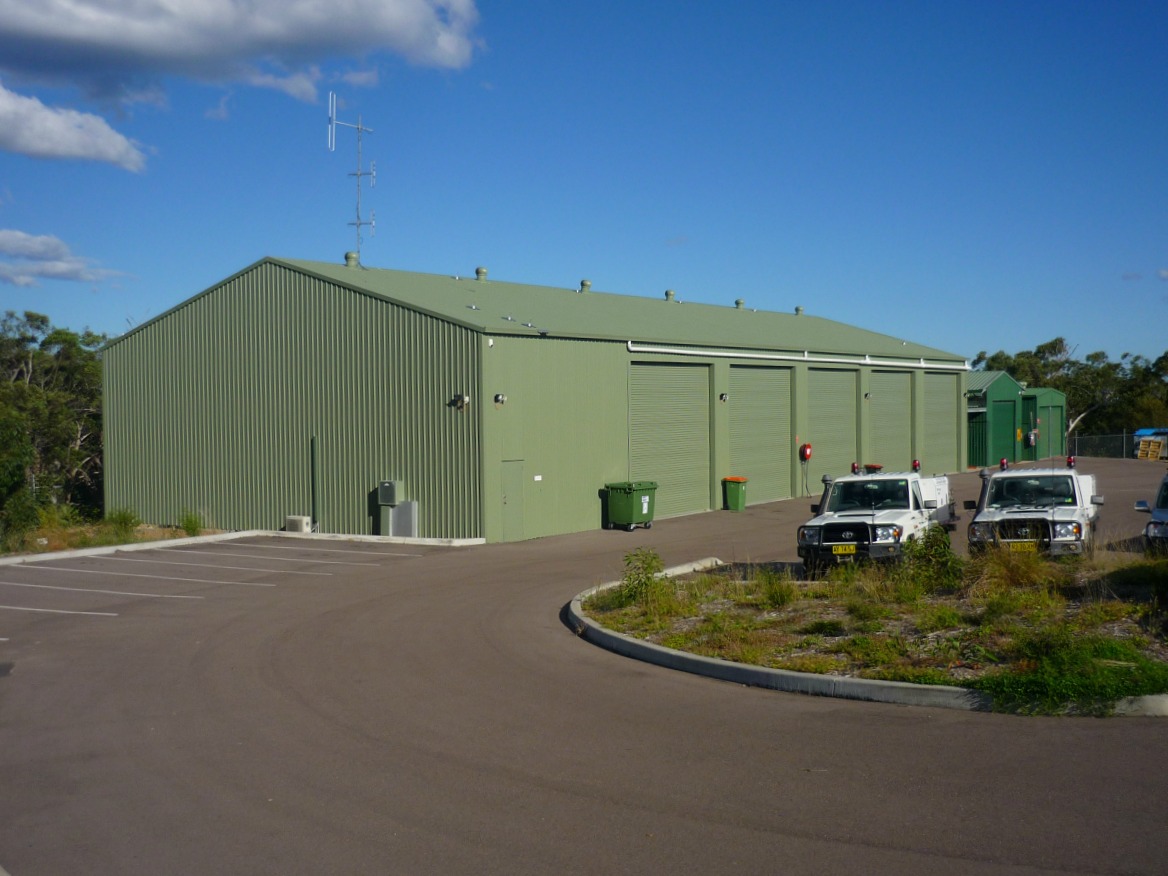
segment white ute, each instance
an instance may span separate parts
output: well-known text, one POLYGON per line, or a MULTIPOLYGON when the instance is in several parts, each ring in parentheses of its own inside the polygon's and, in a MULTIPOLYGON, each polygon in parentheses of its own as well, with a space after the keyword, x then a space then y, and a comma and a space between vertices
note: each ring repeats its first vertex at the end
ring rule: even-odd
POLYGON ((965 507, 976 512, 968 529, 969 547, 975 551, 996 545, 1012 551, 1037 552, 1053 556, 1082 555, 1092 542, 1098 519, 1098 506, 1104 505, 1104 497, 1095 494, 1094 476, 1077 473, 1073 457, 1067 457, 1067 468, 1030 468, 1010 469, 1004 459, 998 472, 981 471, 982 485, 979 500, 966 503, 965 507))
POLYGON ((922 535, 931 527, 955 528, 948 478, 944 476, 921 476, 916 462, 913 471, 888 473, 873 470, 876 466, 867 466, 862 474, 858 465, 852 465, 853 475, 834 478, 823 476, 824 490, 820 503, 810 506, 815 517, 798 529, 798 554, 803 559, 807 576, 813 577, 829 566, 861 560, 894 560, 900 558, 903 544, 922 535))

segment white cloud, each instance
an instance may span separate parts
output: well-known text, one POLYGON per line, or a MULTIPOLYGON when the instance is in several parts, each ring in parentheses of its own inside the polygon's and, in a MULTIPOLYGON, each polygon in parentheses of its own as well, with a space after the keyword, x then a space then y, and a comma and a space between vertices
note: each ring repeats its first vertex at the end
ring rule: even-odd
POLYGON ((314 67, 305 72, 282 76, 256 72, 249 74, 246 80, 248 84, 258 87, 272 88, 302 101, 311 102, 316 99, 316 83, 320 78, 319 68, 314 67))
MULTIPOLYGON (((321 62, 327 59, 366 59, 380 52, 391 52, 417 64, 457 69, 470 63, 476 45, 477 7, 472 0, 249 0, 0 0, 0 72, 23 84, 39 82, 80 87, 86 95, 127 106, 144 103, 166 105, 162 82, 170 75, 223 85, 241 84, 277 90, 301 101, 316 102, 321 62)), ((35 97, 16 95, 0 86, 0 149, 45 158, 89 159, 108 162, 135 172, 144 169, 146 158, 142 149, 95 114, 47 106, 35 97)), ((377 84, 377 70, 373 65, 367 74, 347 74, 352 84, 377 84)), ((224 101, 207 116, 223 119, 229 108, 224 101)))
POLYGON ((356 58, 387 50, 418 64, 457 69, 469 64, 476 44, 472 33, 479 19, 474 0, 254 0, 79 0, 31 3, 26 0, 0 0, 0 68, 29 77, 84 84, 91 92, 120 98, 163 75, 181 75, 211 82, 247 82, 276 87, 302 99, 315 99, 315 79, 309 74, 283 76, 270 70, 295 71, 330 57, 356 58))
POLYGON ((0 284, 28 287, 39 286, 42 279, 82 282, 94 282, 118 275, 114 272, 92 267, 87 260, 72 254, 66 244, 58 238, 48 235, 32 235, 18 230, 0 229, 0 284))
POLYGON ((379 71, 377 68, 367 69, 347 72, 341 75, 341 80, 347 84, 357 87, 375 87, 379 82, 379 71))
POLYGON ((99 116, 74 110, 47 107, 37 99, 14 94, 0 85, 0 149, 39 158, 82 159, 108 162, 135 172, 142 170, 145 165, 145 155, 135 143, 113 129, 99 116))

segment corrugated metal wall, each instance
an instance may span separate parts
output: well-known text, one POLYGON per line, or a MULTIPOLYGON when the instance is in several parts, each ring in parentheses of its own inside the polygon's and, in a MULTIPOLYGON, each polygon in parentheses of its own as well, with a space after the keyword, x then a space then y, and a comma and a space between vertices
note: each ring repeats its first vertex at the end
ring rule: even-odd
POLYGON ((907 471, 911 464, 912 442, 912 398, 911 375, 907 372, 873 371, 870 380, 870 396, 867 404, 870 421, 870 449, 868 458, 863 461, 881 464, 887 471, 907 471))
POLYGON ((930 473, 946 473, 960 470, 960 458, 962 449, 960 445, 959 415, 964 416, 965 412, 961 405, 961 380, 959 374, 926 372, 923 377, 923 414, 924 418, 921 460, 923 471, 930 473))
POLYGON ((806 431, 807 441, 812 444, 812 457, 809 466, 813 489, 817 489, 821 478, 825 473, 834 477, 848 474, 852 463, 858 461, 857 428, 857 388, 859 375, 857 371, 811 368, 808 374, 808 409, 809 421, 806 431))
POLYGON ((555 338, 492 337, 483 339, 484 507, 487 540, 516 540, 598 528, 602 518, 601 490, 605 483, 628 480, 628 354, 623 344, 555 338))
POLYGON ((632 363, 629 374, 629 481, 649 480, 658 482, 655 511, 660 516, 706 510, 710 508, 711 451, 709 397, 710 369, 708 365, 677 365, 632 363))
POLYGON ((730 470, 734 475, 748 477, 746 495, 750 504, 791 497, 792 415, 792 368, 735 366, 729 368, 730 388, 728 402, 730 449, 730 470))
POLYGON ((104 352, 107 508, 132 507, 145 521, 175 523, 184 509, 199 511, 210 525, 226 529, 279 528, 288 514, 311 514, 313 497, 312 451, 315 438, 320 531, 365 534, 375 527, 378 513, 369 496, 380 479, 403 480, 407 498, 419 501, 419 529, 422 536, 477 537, 481 530, 480 419, 473 404, 461 413, 450 403, 458 393, 478 393, 478 338, 473 332, 278 266, 263 263, 115 342, 104 352))

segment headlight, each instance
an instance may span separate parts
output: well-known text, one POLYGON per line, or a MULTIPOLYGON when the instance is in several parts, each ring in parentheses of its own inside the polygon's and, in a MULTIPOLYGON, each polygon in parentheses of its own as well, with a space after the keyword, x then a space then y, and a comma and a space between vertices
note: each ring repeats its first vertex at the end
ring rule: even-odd
POLYGON ((1168 538, 1168 522, 1152 522, 1147 525, 1145 532, 1146 536, 1150 538, 1168 538))
POLYGON ((974 523, 969 526, 968 537, 970 541, 992 541, 993 537, 992 525, 984 523, 974 523))
POLYGON ((816 545, 820 543, 821 537, 821 529, 818 527, 801 527, 798 531, 798 540, 799 544, 808 545, 816 545))
POLYGON ((903 529, 899 526, 875 526, 875 541, 879 542, 896 541, 900 539, 903 529))
POLYGON ((1060 540, 1079 539, 1082 533, 1082 525, 1076 522, 1056 522, 1053 527, 1053 537, 1060 540))

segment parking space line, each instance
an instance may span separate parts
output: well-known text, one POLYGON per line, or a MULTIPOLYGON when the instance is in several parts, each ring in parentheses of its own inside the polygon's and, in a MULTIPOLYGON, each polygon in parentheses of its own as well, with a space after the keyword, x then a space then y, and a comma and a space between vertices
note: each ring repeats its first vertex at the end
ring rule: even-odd
POLYGON ((72 569, 53 566, 39 565, 30 565, 25 568, 49 571, 66 572, 82 574, 117 575, 123 577, 138 577, 159 580, 222 585, 233 585, 263 587, 276 587, 276 584, 252 582, 226 581, 206 579, 198 579, 169 576, 116 572, 110 572, 88 569, 72 569))
MULTIPOLYGON (((341 561, 334 561, 298 558, 300 562, 308 562, 316 564, 321 564, 376 567, 380 565, 376 563, 349 563, 341 561)), ((208 555, 219 556, 231 556, 270 560, 271 556, 245 554, 232 552, 214 551, 208 555)), ((177 548, 162 548, 157 551, 188 553, 209 553, 202 550, 196 550, 177 548)))
POLYGON ((46 613, 111 617, 117 617, 118 613, 107 612, 64 610, 60 610, 14 606, 0 605, 0 610, 27 611, 27 612, 46 613))
POLYGON ((334 573, 298 571, 245 567, 222 566, 205 563, 189 563, 174 561, 169 561, 121 557, 114 555, 101 555, 94 558, 104 560, 114 560, 124 562, 152 563, 158 565, 174 565, 203 567, 215 569, 240 570, 244 571, 265 572, 293 575, 330 576, 334 573))
POLYGON ((161 598, 201 600, 206 597, 193 595, 155 594, 119 591, 90 588, 35 584, 18 582, 0 581, 0 586, 10 586, 40 589, 44 589, 123 596, 150 598, 161 598))
POLYGON ((315 552, 326 552, 343 553, 348 555, 394 557, 423 557, 425 554, 393 552, 352 550, 348 549, 332 549, 303 545, 291 545, 275 544, 271 545, 263 544, 247 544, 248 547, 281 551, 294 550, 307 550, 315 552))

